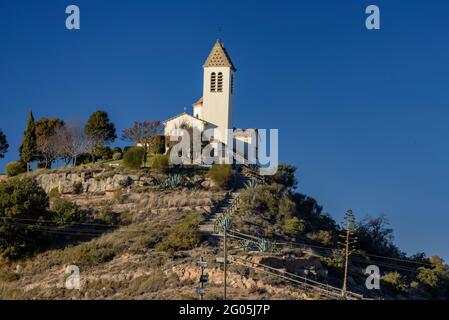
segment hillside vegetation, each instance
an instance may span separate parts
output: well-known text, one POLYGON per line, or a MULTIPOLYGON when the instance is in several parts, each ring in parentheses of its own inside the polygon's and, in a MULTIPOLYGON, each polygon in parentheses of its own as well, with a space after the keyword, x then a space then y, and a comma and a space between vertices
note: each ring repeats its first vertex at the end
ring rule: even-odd
MULTIPOLYGON (((198 226, 226 199, 227 189, 240 188, 239 205, 232 217, 234 230, 261 240, 254 242, 231 239, 230 247, 242 249, 232 252, 249 261, 271 265, 340 288, 342 284, 344 262, 340 237, 345 228, 333 220, 313 198, 297 192, 295 168, 283 164, 275 176, 268 177, 264 185, 245 180, 240 174, 227 168, 217 174, 218 166, 209 173, 201 168, 183 171, 172 167, 164 173, 144 170, 140 173, 154 178, 152 185, 123 185, 112 192, 88 193, 82 185, 63 195, 56 188, 45 192, 37 182, 40 175, 52 174, 55 170, 46 170, 39 173, 26 173, 0 182, 0 299, 194 299, 199 269, 195 264, 201 255, 209 262, 207 271, 210 275, 206 298, 217 299, 221 297, 222 268, 214 259, 222 254, 220 242, 199 232, 198 226), (66 269, 70 265, 78 265, 81 275, 81 290, 70 290, 65 287, 66 269)), ((439 257, 427 257, 423 254, 407 256, 393 244, 393 230, 389 228, 385 215, 359 221, 354 231, 358 239, 350 260, 348 286, 349 290, 374 298, 401 299, 448 299, 449 269, 439 257), (381 291, 374 292, 366 290, 364 268, 370 264, 379 265, 382 274, 381 291)), ((230 264, 230 293, 234 298, 255 299, 299 299, 324 298, 313 292, 304 293, 291 283, 237 264, 230 264)), ((105 179, 118 173, 117 169, 105 167, 101 177, 105 179)))

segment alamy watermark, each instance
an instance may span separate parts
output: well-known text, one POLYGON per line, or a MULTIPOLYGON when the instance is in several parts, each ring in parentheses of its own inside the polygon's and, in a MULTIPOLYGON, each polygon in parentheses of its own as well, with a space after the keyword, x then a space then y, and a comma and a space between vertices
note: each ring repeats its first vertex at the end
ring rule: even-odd
POLYGON ((79 30, 80 28, 80 10, 78 6, 76 5, 70 5, 66 7, 66 9, 65 13, 70 15, 66 18, 66 22, 65 24, 67 29, 70 30, 79 30))
POLYGON ((374 265, 370 265, 366 268, 364 273, 368 275, 368 276, 365 282, 365 285, 368 290, 374 290, 372 289, 379 290, 380 288, 380 270, 378 266, 374 265))
POLYGON ((380 30, 380 8, 376 5, 370 5, 366 8, 365 13, 370 15, 366 18, 365 25, 368 30, 380 30))
POLYGON ((68 275, 65 280, 65 285, 66 289, 71 290, 79 290, 81 289, 80 280, 80 271, 78 266, 74 265, 68 265, 65 271, 65 274, 68 275))
POLYGON ((247 135, 242 139, 235 138, 235 133, 240 131, 229 129, 225 132, 226 137, 222 137, 220 131, 213 128, 207 129, 202 132, 195 130, 190 130, 179 128, 175 128, 168 133, 169 142, 173 144, 169 153, 171 162, 176 165, 185 164, 199 164, 203 165, 222 164, 229 164, 253 166, 257 166, 260 175, 273 175, 277 172, 279 155, 278 152, 278 129, 258 129, 247 135))

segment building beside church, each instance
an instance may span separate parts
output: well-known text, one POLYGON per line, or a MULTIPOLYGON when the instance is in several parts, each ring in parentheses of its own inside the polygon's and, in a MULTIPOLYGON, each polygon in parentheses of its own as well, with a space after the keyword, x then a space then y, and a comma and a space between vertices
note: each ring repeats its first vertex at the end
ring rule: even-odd
POLYGON ((210 136, 210 140, 221 143, 225 146, 228 145, 228 141, 233 141, 234 146, 239 142, 246 145, 245 148, 248 149, 248 144, 254 144, 258 142, 254 135, 258 133, 256 129, 242 130, 236 130, 233 125, 233 116, 234 78, 236 69, 226 49, 221 41, 217 40, 206 60, 203 66, 204 73, 203 80, 203 96, 192 105, 193 109, 193 113, 191 114, 184 112, 163 122, 165 136, 169 136, 174 129, 181 128, 184 124, 201 132, 210 129, 214 133, 210 136), (230 128, 233 137, 227 136, 230 128))

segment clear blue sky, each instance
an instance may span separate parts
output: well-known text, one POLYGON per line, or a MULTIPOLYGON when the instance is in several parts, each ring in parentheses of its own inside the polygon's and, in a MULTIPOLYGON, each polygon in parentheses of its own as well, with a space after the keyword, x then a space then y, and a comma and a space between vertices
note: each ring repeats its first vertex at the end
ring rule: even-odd
POLYGON ((106 109, 120 131, 136 120, 165 119, 188 108, 202 93, 202 65, 217 37, 222 38, 238 70, 236 77, 235 125, 241 127, 278 128, 280 132, 280 158, 298 167, 299 191, 313 196, 339 221, 345 209, 352 208, 360 219, 367 215, 387 214, 396 233, 396 243, 409 253, 420 251, 449 258, 448 236, 449 214, 449 151, 447 147, 449 138, 449 29, 448 25, 449 1, 354 0, 300 1, 108 1, 104 0, 42 1, 0 0, 0 126, 9 138, 10 151, 0 163, 1 171, 8 161, 15 160, 30 107, 37 117, 55 117, 85 120, 96 109, 106 109), (380 5, 382 31, 367 31, 364 26, 365 7, 370 4, 380 5), (76 3, 81 8, 81 31, 65 30, 65 6, 76 3))

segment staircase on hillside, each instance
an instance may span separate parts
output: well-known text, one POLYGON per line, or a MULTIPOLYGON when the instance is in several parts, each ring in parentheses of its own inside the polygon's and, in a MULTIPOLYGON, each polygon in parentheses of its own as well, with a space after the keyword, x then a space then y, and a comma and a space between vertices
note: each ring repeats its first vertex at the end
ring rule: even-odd
POLYGON ((225 198, 214 210, 205 220, 199 227, 200 232, 213 234, 215 231, 215 224, 219 216, 223 214, 233 214, 237 207, 238 200, 240 191, 238 189, 237 191, 228 193, 225 198))
POLYGON ((264 184, 265 182, 265 178, 264 176, 259 174, 256 170, 247 165, 243 165, 242 168, 242 172, 241 170, 242 175, 249 179, 258 182, 256 183, 264 184))
MULTIPOLYGON (((213 234, 217 234, 216 226, 217 218, 223 214, 227 214, 232 215, 237 210, 239 202, 239 196, 242 189, 240 188, 236 190, 227 194, 223 202, 221 202, 205 220, 199 227, 200 232, 205 233, 213 234)), ((250 180, 258 182, 256 183, 264 184, 265 182, 264 176, 263 176, 258 173, 248 165, 242 165, 241 175, 243 179, 247 181, 250 180)))

